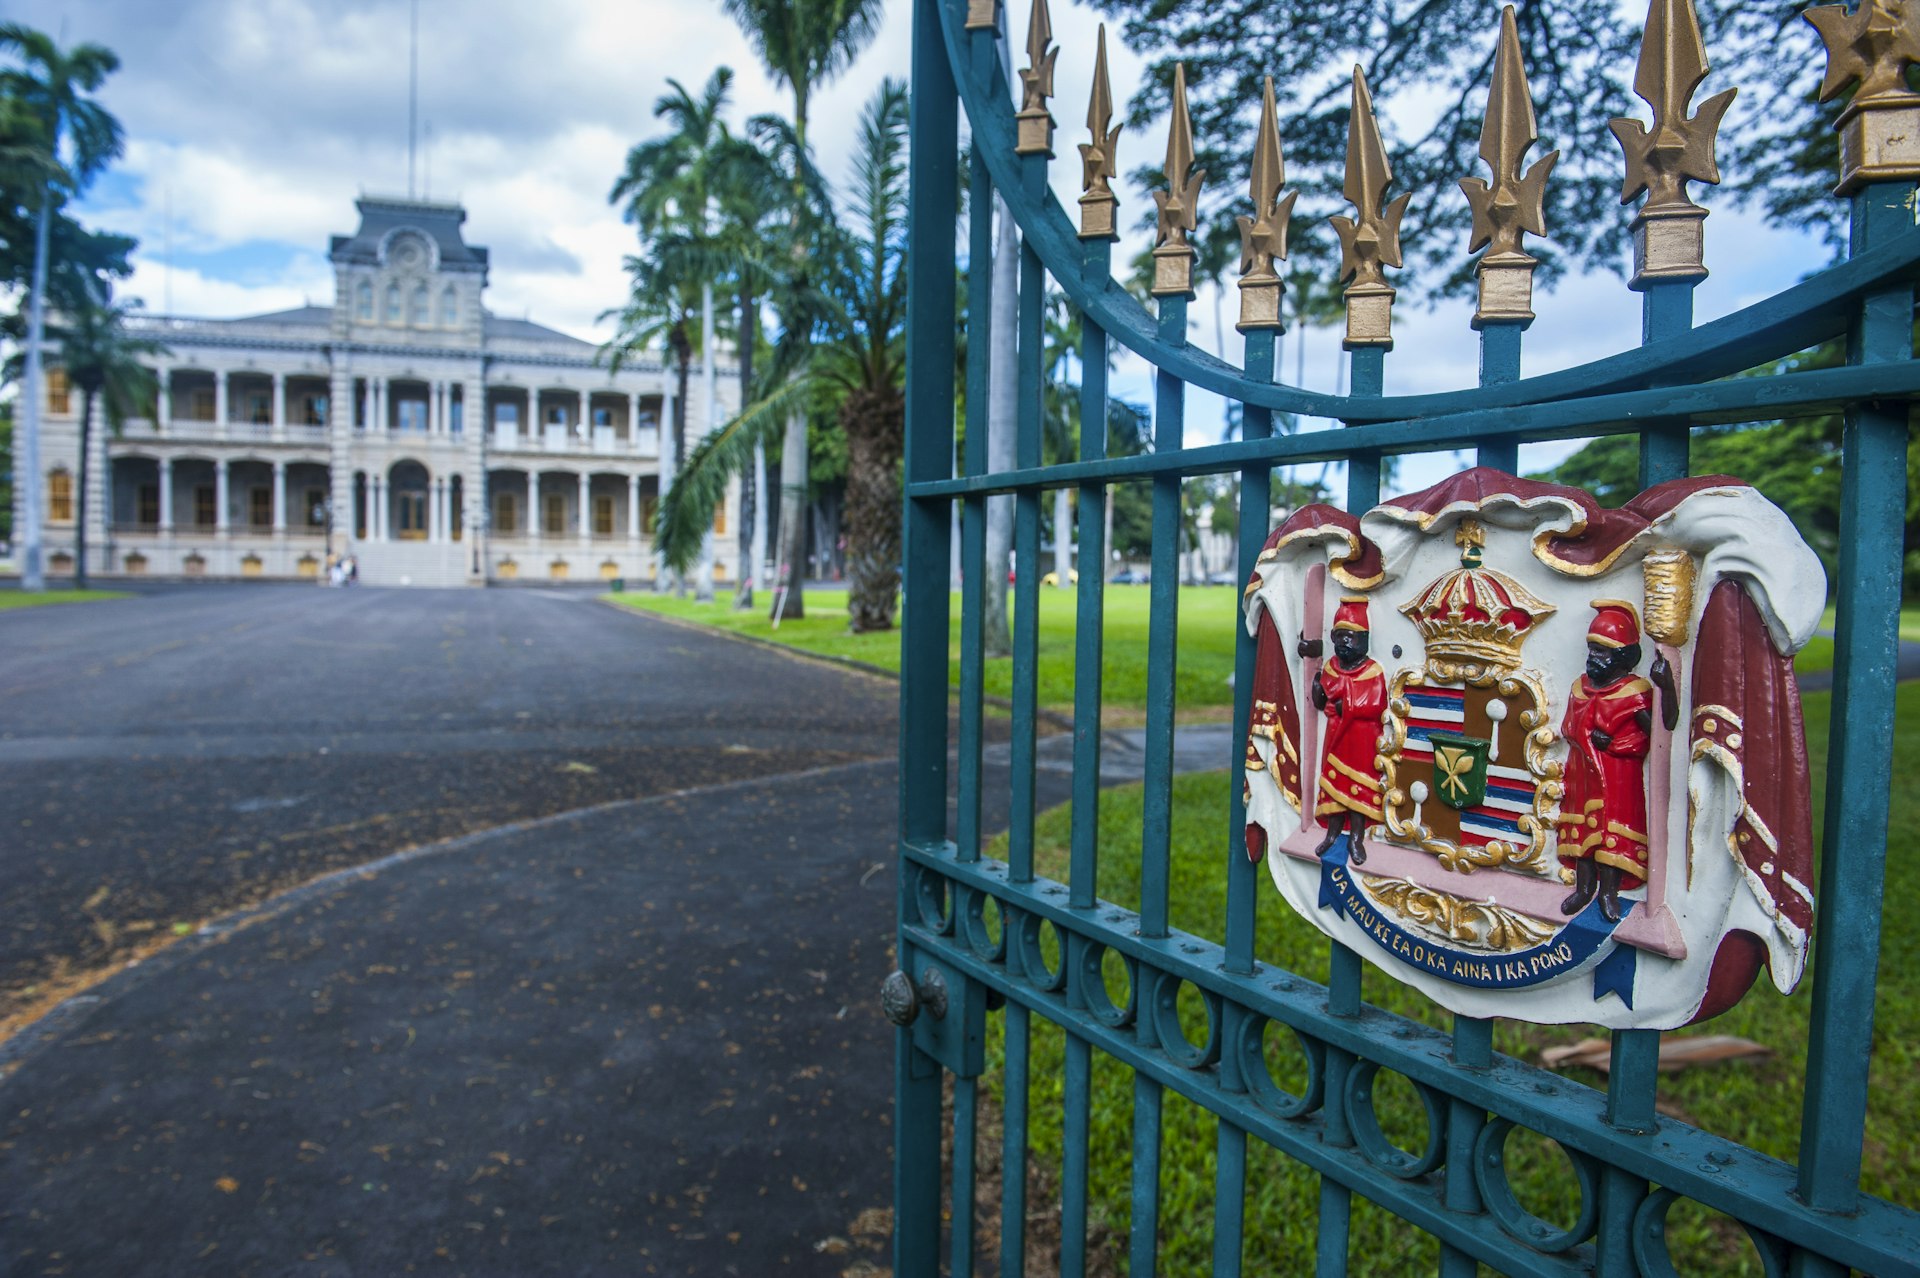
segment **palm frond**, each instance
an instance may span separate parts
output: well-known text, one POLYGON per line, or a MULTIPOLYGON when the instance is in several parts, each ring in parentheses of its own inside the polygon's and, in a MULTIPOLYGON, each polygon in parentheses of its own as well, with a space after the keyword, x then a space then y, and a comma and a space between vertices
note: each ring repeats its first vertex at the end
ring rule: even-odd
POLYGON ((699 555, 704 533, 712 525, 714 508, 724 499, 728 480, 751 463, 753 443, 775 436, 791 413, 805 409, 815 391, 813 376, 805 372, 778 383, 772 391, 695 445, 660 503, 656 524, 656 544, 667 565, 675 572, 686 572, 699 555))

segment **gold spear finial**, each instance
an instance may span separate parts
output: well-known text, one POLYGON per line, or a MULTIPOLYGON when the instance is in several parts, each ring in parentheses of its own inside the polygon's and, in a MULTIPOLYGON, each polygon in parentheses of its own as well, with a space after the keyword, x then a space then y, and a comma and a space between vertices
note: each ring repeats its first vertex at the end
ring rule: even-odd
POLYGON ((1022 89, 1022 106, 1016 117, 1017 126, 1016 153, 1052 155, 1052 138, 1055 124, 1046 104, 1053 93, 1054 68, 1059 50, 1051 47, 1052 33, 1046 0, 1032 0, 1027 47, 1029 66, 1019 72, 1022 89))
POLYGON ((1195 169, 1190 117, 1188 107, 1184 63, 1176 65, 1165 167, 1167 189, 1152 192, 1158 209, 1152 295, 1193 295, 1191 276, 1195 254, 1187 235, 1197 227, 1197 200, 1206 175, 1205 170, 1195 169))
POLYGON ((1339 239, 1342 251, 1341 279, 1348 284, 1345 294, 1347 321, 1345 346, 1391 346, 1391 306, 1396 291, 1385 281, 1384 266, 1402 266, 1399 229, 1411 193, 1403 193, 1382 207, 1392 174, 1362 67, 1354 66, 1343 193, 1358 215, 1354 218, 1336 215, 1328 219, 1339 239))
POLYGON ((1083 193, 1079 201, 1082 210, 1080 234, 1082 238, 1117 238, 1115 212, 1118 202, 1109 182, 1117 175, 1117 144, 1124 125, 1112 125, 1113 103, 1107 66, 1104 24, 1099 24, 1096 60, 1087 120, 1092 142, 1078 145, 1083 161, 1083 193))
POLYGON ((1284 286, 1274 266, 1275 258, 1286 258, 1289 220, 1298 192, 1279 197, 1285 176, 1272 77, 1265 78, 1262 114, 1255 141, 1249 188, 1255 211, 1252 217, 1242 215, 1237 218, 1241 236, 1241 312, 1237 329, 1281 328, 1280 301, 1284 286))
POLYGON ((1503 8, 1487 109, 1484 117, 1479 153, 1492 175, 1492 182, 1470 177, 1459 182, 1472 207, 1473 223, 1469 252, 1489 247, 1478 266, 1480 297, 1474 320, 1475 328, 1488 321, 1530 321, 1532 269, 1538 262, 1522 250, 1522 234, 1544 235, 1544 183, 1559 155, 1557 149, 1539 158, 1523 176, 1520 165, 1539 134, 1521 56, 1514 7, 1503 8))
POLYGON ((1653 109, 1652 127, 1632 118, 1616 118, 1608 124, 1625 153, 1623 203, 1646 191, 1648 200, 1634 220, 1635 270, 1631 286, 1641 288, 1647 280, 1704 278, 1702 222, 1708 213, 1688 195, 1687 182, 1719 183, 1714 151, 1716 131, 1738 90, 1728 89, 1703 102, 1696 115, 1688 116, 1690 100, 1710 68, 1692 0, 1651 0, 1634 81, 1635 92, 1653 109))
POLYGON ((1840 4, 1805 9, 1804 16, 1816 27, 1826 47, 1828 63, 1818 95, 1822 101, 1831 100, 1857 79, 1860 85, 1834 125, 1841 134, 1841 178, 1835 194, 1845 195, 1870 182, 1908 180, 1920 177, 1920 96, 1906 86, 1907 67, 1920 60, 1920 6, 1913 0, 1862 0, 1852 12, 1840 4))

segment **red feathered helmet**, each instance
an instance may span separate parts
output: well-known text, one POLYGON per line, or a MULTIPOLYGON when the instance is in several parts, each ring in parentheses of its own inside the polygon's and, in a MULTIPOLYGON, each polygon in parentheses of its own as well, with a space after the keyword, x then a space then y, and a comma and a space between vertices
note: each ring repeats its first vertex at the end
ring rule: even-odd
POLYGON ((1348 630, 1366 633, 1370 631, 1366 599, 1361 596, 1350 595, 1343 597, 1337 608, 1333 625, 1333 631, 1348 630))
POLYGON ((1596 600, 1591 603, 1596 612, 1588 631, 1588 640, 1610 648, 1620 648, 1640 642, 1640 624, 1638 610, 1632 603, 1619 600, 1596 600))

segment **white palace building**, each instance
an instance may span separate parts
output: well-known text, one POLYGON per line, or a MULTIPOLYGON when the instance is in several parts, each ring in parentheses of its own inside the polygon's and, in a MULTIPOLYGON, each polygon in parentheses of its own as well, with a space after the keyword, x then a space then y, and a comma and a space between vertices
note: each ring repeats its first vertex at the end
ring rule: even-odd
MULTIPOLYGON (((115 437, 96 416, 89 459, 88 568, 99 576, 318 578, 329 552, 354 555, 366 583, 450 586, 516 580, 649 579, 655 572, 649 530, 659 487, 663 422, 671 422, 676 382, 671 370, 648 358, 609 372, 592 344, 484 309, 489 251, 463 242, 459 205, 369 197, 358 200, 359 230, 331 240, 335 303, 228 321, 157 317, 138 321, 143 334, 162 342, 154 417, 129 420, 115 437)), ((50 575, 73 572, 80 399, 58 368, 51 357, 43 422, 45 550, 50 575)), ((687 404, 688 438, 700 436, 708 413, 696 365, 687 404)), ((735 537, 715 536, 715 577, 731 581, 738 572, 735 537)), ((717 369, 720 420, 738 409, 738 370, 717 369)), ((737 484, 715 516, 719 535, 739 517, 737 484)))

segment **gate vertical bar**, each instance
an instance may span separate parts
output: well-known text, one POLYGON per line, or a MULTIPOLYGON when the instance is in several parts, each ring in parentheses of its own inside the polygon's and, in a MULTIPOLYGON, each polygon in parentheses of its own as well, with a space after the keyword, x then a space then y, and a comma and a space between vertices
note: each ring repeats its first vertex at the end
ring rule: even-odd
MULTIPOLYGON (((1246 802, 1243 787, 1230 784, 1224 970, 1243 977, 1253 972, 1259 865, 1246 854, 1246 802)), ((1217 1131, 1213 1274, 1233 1278, 1241 1272, 1244 1243, 1247 1132, 1222 1118, 1217 1131)), ((1236 582, 1243 585, 1250 579, 1265 541, 1269 512, 1270 467, 1257 465, 1244 468, 1239 474, 1236 582)), ((1229 775, 1245 781, 1244 755, 1250 726, 1256 643, 1244 625, 1236 625, 1233 730, 1229 743, 1229 775)), ((1268 327, 1246 331, 1243 361, 1249 379, 1271 380, 1277 332, 1268 327)), ((1272 410, 1242 405, 1242 437, 1251 440, 1272 435, 1272 410)), ((1234 1091, 1247 1090, 1239 1071, 1245 1066, 1238 1052, 1224 1052, 1220 1063, 1222 1086, 1234 1091)), ((1237 1042, 1244 1013, 1229 1007, 1222 1030, 1225 1042, 1237 1042)))
MULTIPOLYGON (((962 606, 961 610, 958 780, 956 839, 958 856, 965 862, 979 859, 981 847, 981 782, 983 730, 984 626, 984 579, 987 497, 967 496, 962 515, 962 606)), ((966 424, 962 468, 968 476, 987 472, 988 403, 991 372, 991 320, 994 190, 977 141, 970 149, 966 403, 966 424)), ((981 41, 975 37, 976 60, 981 41)))
MULTIPOLYGON (((1098 822, 1100 794, 1102 679, 1105 573, 1109 551, 1105 544, 1106 488, 1098 482, 1079 485, 1077 523, 1079 581, 1076 594, 1074 690, 1074 761, 1070 840, 1069 905, 1076 910, 1091 911, 1097 903, 1098 822)), ((1091 1044, 1069 1031, 1066 1037, 1063 1095, 1062 1239, 1060 1263, 1063 1278, 1078 1278, 1085 1273, 1091 1088, 1091 1044)), ((1108 337, 1095 319, 1082 315, 1079 460, 1098 461, 1107 455, 1108 387, 1108 337)), ((1083 277, 1089 282, 1106 280, 1111 274, 1111 241, 1090 238, 1081 244, 1083 277)), ((1076 961, 1070 973, 1077 1004, 1084 1005, 1083 971, 1076 961)))
MULTIPOLYGON (((911 59, 909 232, 905 475, 909 484, 937 479, 950 467, 953 439, 958 102, 940 27, 939 0, 915 0, 911 59)), ((905 565, 908 587, 902 611, 900 831, 905 843, 937 843, 946 837, 947 661, 950 595, 923 586, 944 576, 950 556, 950 507, 943 500, 908 497, 905 503, 905 565)), ((895 1029, 894 1202, 893 1269, 901 1275, 931 1274, 939 1262, 941 1069, 914 1046, 910 1028, 895 1029)), ((903 863, 898 868, 899 957, 907 962, 913 876, 903 863)))
MULTIPOLYGON (((1890 803, 1889 788, 1856 780, 1891 776, 1907 469, 1907 410, 1863 402, 1847 408, 1844 427, 1839 567, 1829 757, 1815 941, 1813 1001, 1800 1152, 1799 1196, 1818 1211, 1855 1211, 1864 1139, 1890 803)), ((1873 364, 1912 358, 1914 295, 1909 285, 1866 296, 1848 338, 1848 363, 1873 364)), ((1852 198, 1850 252, 1856 256, 1897 236, 1915 236, 1911 182, 1870 184, 1852 198)), ((1846 1267, 1809 1263, 1806 1273, 1842 1273, 1846 1267)))
MULTIPOLYGON (((1176 677, 1182 478, 1176 474, 1156 476, 1152 482, 1152 533, 1143 794, 1140 931, 1143 937, 1159 939, 1168 935, 1172 767, 1176 677)), ((1157 1273, 1158 1188, 1162 1138, 1162 1089, 1160 1083, 1136 1072, 1134 1098, 1130 1271, 1145 1274, 1157 1273)), ((1155 452, 1175 452, 1184 445, 1184 383, 1174 374, 1157 370, 1154 431, 1155 452)), ((1184 294, 1159 297, 1158 333, 1161 342, 1176 346, 1186 341, 1188 298, 1184 294)), ((1137 993, 1141 1009, 1150 1007, 1159 992, 1143 970, 1137 993)), ((1151 1016, 1141 1015, 1136 1025, 1141 1044, 1155 1043, 1151 1016)))
MULTIPOLYGON (((1487 1120, 1485 1111, 1456 1097, 1449 1101, 1446 1125, 1444 1200, 1450 1211, 1465 1214, 1479 1213, 1483 1206, 1472 1168, 1476 1141, 1487 1120)), ((1492 1064, 1492 1021, 1455 1015, 1451 1061, 1458 1068, 1485 1072, 1492 1064)), ((1475 1278, 1479 1264, 1471 1255, 1443 1242, 1439 1272, 1443 1278, 1475 1278)))

